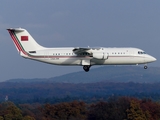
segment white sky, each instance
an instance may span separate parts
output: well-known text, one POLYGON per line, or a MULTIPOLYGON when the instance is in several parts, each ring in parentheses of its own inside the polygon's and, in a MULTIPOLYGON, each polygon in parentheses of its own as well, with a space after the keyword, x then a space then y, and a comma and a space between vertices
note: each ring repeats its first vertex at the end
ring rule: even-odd
POLYGON ((158 0, 150 1, 152 0, 133 0, 135 1, 127 0, 51 0, 46 1, 40 0, 33 0, 35 1, 27 0, 19 0, 13 1, 9 0, 5 0, 1 1, 0 8, 0 52, 1 56, 0 69, 0 81, 2 81, 14 78, 47 78, 51 77, 76 71, 81 71, 83 67, 67 66, 69 67, 51 65, 34 61, 24 59, 20 57, 6 29, 12 27, 21 27, 27 29, 30 33, 36 40, 40 44, 47 47, 74 47, 72 46, 79 47, 77 46, 84 47, 88 46, 93 47, 99 46, 104 47, 135 47, 140 48, 144 50, 149 54, 159 59, 154 63, 149 64, 148 66, 156 66, 160 67, 159 63, 160 55, 159 53, 160 49, 160 1, 158 0))

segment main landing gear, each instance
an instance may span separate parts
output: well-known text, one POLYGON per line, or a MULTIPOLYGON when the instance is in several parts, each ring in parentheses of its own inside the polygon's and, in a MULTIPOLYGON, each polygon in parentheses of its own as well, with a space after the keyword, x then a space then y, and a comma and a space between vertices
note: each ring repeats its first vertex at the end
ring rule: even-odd
POLYGON ((89 65, 84 65, 83 68, 85 72, 88 72, 91 66, 89 65))
POLYGON ((148 68, 146 64, 144 67, 144 69, 147 69, 148 68))

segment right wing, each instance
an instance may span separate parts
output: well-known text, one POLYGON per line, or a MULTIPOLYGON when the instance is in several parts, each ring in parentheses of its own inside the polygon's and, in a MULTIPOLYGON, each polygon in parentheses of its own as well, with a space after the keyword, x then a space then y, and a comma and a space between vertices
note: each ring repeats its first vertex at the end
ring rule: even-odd
POLYGON ((91 51, 90 52, 91 48, 82 48, 76 47, 78 48, 74 48, 73 51, 75 54, 85 53, 89 53, 90 55, 91 51))

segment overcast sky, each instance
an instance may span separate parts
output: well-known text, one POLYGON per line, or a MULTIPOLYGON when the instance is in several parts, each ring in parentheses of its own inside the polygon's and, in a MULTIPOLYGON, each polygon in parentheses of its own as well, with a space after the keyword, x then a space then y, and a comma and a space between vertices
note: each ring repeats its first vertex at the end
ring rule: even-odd
POLYGON ((1 56, 0 63, 0 81, 2 81, 14 78, 47 78, 72 72, 77 71, 83 70, 81 65, 77 67, 67 66, 69 67, 51 65, 22 58, 18 53, 6 29, 8 28, 21 27, 27 29, 30 33, 36 40, 40 44, 46 47, 87 47, 85 46, 95 47, 99 46, 104 47, 134 47, 141 48, 149 54, 159 59, 154 63, 149 64, 148 66, 156 66, 160 67, 160 8, 160 0, 115 0, 50 0, 46 1, 42 0, 18 0, 14 1, 10 0, 3 0, 0 4, 0 52, 1 56))

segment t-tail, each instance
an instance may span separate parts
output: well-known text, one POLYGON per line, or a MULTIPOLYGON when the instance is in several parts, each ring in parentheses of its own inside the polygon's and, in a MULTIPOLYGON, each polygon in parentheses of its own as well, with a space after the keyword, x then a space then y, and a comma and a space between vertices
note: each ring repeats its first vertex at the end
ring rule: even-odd
POLYGON ((44 47, 38 44, 34 39, 28 32, 27 30, 20 28, 9 28, 11 29, 7 29, 13 41, 13 42, 15 45, 17 49, 21 56, 22 55, 23 57, 27 57, 29 52, 30 52, 34 51, 33 52, 37 50, 44 49, 44 47))

